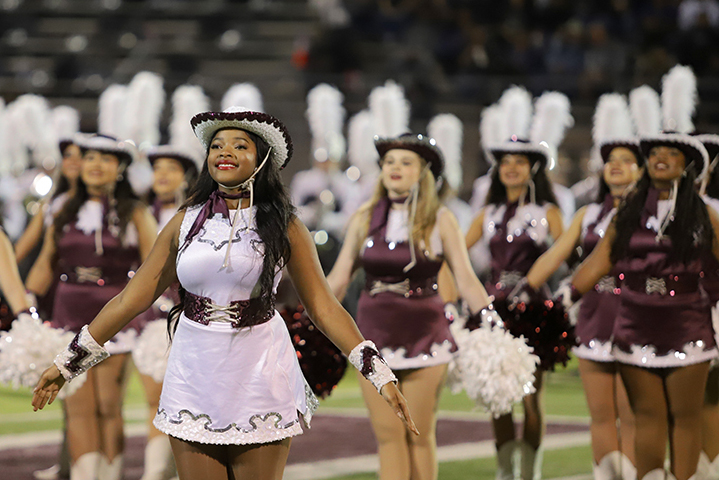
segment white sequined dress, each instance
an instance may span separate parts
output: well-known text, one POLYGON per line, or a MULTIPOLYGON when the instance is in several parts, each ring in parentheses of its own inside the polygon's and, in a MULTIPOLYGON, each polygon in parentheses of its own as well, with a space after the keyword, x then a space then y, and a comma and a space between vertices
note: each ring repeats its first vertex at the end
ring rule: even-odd
MULTIPOLYGON (((160 431, 183 440, 212 444, 245 444, 266 443, 301 434, 300 417, 307 427, 318 404, 303 376, 287 328, 277 311, 267 323, 245 328, 234 328, 230 323, 211 321, 206 325, 189 319, 182 313, 172 344, 159 407, 154 424, 160 431)), ((207 219, 202 229, 186 248, 180 250, 176 263, 178 279, 185 290, 197 296, 207 297, 216 305, 229 305, 231 301, 248 300, 262 269, 262 244, 255 229, 254 209, 240 210, 241 220, 233 239, 229 267, 222 269, 230 233, 230 221, 219 214, 207 219)), ((198 205, 187 210, 180 229, 179 246, 183 243, 200 209, 198 205)), ((275 279, 275 289, 282 275, 278 269, 275 279)))

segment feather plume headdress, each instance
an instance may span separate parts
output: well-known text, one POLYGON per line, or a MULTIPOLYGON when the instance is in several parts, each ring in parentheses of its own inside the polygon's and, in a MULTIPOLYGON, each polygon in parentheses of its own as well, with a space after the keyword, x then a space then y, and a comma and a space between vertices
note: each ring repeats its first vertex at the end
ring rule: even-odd
POLYGON ((253 83, 236 83, 228 89, 222 98, 221 103, 221 110, 224 111, 233 106, 243 106, 246 110, 264 113, 263 100, 261 92, 253 83))
POLYGON ((343 106, 344 97, 338 89, 325 83, 314 86, 307 96, 307 108, 306 115, 312 135, 312 149, 314 161, 323 162, 329 160, 335 162, 339 162, 345 154, 346 146, 343 129, 346 111, 343 106))
POLYGON ((443 175, 449 185, 454 191, 458 191, 461 187, 462 183, 462 164, 463 124, 459 118, 452 114, 440 114, 432 118, 428 125, 428 135, 435 140, 437 147, 441 150, 445 162, 443 175))
POLYGON ((350 164, 358 169, 362 176, 370 177, 376 175, 379 171, 378 160, 379 158, 378 153, 374 145, 374 135, 373 116, 369 110, 362 110, 350 118, 348 125, 348 159, 350 164))
POLYGON ((379 137, 386 138, 391 138, 396 137, 409 131, 410 111, 410 105, 404 94, 404 89, 392 80, 388 80, 383 86, 375 87, 371 92, 368 98, 369 108, 372 115, 374 126, 374 134, 379 137))
POLYGON ((610 152, 617 147, 624 147, 633 151, 640 166, 643 161, 639 147, 639 142, 634 133, 634 128, 628 104, 624 96, 617 93, 609 93, 601 96, 598 101, 594 112, 592 134, 594 145, 592 154, 597 155, 602 163, 607 163, 610 152))

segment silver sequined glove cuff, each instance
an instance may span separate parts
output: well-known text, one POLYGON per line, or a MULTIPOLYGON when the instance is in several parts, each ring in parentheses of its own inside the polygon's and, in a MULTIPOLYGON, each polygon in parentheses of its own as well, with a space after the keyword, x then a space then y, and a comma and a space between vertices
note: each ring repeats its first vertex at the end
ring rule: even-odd
POLYGON ((384 385, 391 382, 397 383, 396 377, 383 358, 372 341, 366 340, 359 344, 350 352, 349 359, 350 363, 368 379, 379 392, 384 385))
POLYGON ((97 342, 88 331, 88 327, 84 326, 80 332, 75 337, 64 351, 57 355, 54 362, 63 376, 68 382, 77 376, 85 372, 90 368, 110 356, 106 349, 97 342))

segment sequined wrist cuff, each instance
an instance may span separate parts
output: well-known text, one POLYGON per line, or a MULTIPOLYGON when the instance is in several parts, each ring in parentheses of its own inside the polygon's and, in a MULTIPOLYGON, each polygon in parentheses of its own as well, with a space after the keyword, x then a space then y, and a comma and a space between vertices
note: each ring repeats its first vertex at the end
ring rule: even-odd
POLYGON ((97 342, 88 331, 88 327, 84 326, 81 331, 75 337, 64 351, 57 355, 54 362, 63 376, 68 382, 77 376, 83 373, 93 366, 99 363, 110 356, 106 349, 97 342))
POLYGON ((379 392, 384 385, 391 382, 397 383, 397 379, 381 355, 372 341, 366 340, 359 344, 350 352, 349 359, 350 363, 362 373, 364 377, 368 379, 379 392))

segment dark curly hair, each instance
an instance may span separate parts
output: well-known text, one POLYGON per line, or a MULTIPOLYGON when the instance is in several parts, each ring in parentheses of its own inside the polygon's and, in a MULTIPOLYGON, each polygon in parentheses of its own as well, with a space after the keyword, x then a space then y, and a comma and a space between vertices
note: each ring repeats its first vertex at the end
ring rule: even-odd
MULTIPOLYGON (((706 205, 696 191, 694 187, 696 177, 693 163, 687 167, 679 183, 674 220, 668 225, 665 233, 671 239, 672 249, 670 256, 670 260, 681 263, 687 263, 700 257, 706 250, 711 248, 714 235, 706 205)), ((620 205, 614 221, 616 230, 616 234, 611 250, 610 259, 614 263, 628 256, 630 239, 640 224, 641 217, 651 185, 651 180, 646 169, 633 193, 620 205)))
MULTIPOLYGON (((256 218, 257 232, 264 247, 262 272, 258 281, 259 293, 250 299, 249 306, 242 313, 251 318, 261 318, 274 307, 274 295, 273 288, 276 269, 284 267, 289 260, 291 251, 288 229, 295 213, 289 194, 281 179, 279 169, 270 157, 263 168, 259 170, 255 178, 254 193, 254 204, 257 208, 256 218)), ((211 178, 206 160, 197 180, 190 188, 186 202, 182 205, 181 210, 204 204, 218 187, 217 182, 211 178)), ((179 293, 182 301, 168 313, 168 331, 172 337, 177 327, 177 322, 183 309, 185 290, 180 286, 179 293)), ((256 147, 258 163, 268 154, 269 147, 263 139, 254 133, 245 131, 256 147)))

